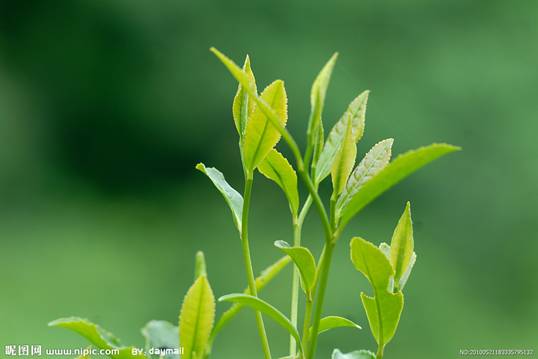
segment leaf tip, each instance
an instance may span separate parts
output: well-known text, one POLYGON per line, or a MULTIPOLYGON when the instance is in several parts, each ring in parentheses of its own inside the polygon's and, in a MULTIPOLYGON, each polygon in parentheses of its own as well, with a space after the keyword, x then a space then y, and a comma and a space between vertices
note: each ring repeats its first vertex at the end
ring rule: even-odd
POLYGON ((196 164, 195 168, 200 171, 203 172, 205 171, 205 166, 204 164, 200 162, 201 163, 196 164))

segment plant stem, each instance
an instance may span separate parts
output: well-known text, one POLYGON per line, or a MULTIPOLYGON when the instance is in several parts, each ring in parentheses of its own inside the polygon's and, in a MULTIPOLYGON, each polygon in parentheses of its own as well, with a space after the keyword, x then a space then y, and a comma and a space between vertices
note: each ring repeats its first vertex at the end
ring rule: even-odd
MULTIPOLYGON (((302 337, 303 348, 306 348, 307 346, 308 341, 309 337, 309 331, 311 316, 313 302, 310 293, 310 298, 306 297, 305 309, 303 323, 303 339, 302 337)), ((307 353, 303 353, 304 357, 306 358, 307 353)))
POLYGON ((376 355, 376 359, 382 359, 383 357, 384 349, 384 345, 380 345, 379 344, 377 353, 376 355))
MULTIPOLYGON (((248 226, 249 212, 253 180, 252 174, 247 173, 245 177, 244 199, 242 217, 241 241, 242 245, 243 255, 249 290, 251 295, 257 297, 257 292, 250 251, 248 235, 248 226)), ((271 355, 268 340, 261 313, 257 310, 255 313, 257 326, 262 345, 263 352, 266 359, 271 359, 271 355)))
MULTIPOLYGON (((298 313, 299 291, 299 272, 296 266, 294 266, 293 271, 292 279, 290 320, 294 327, 297 327, 298 313)), ((301 225, 295 216, 293 219, 293 238, 294 236, 293 245, 296 246, 300 246, 301 242, 301 225)), ((293 336, 290 335, 290 349, 289 353, 291 358, 294 358, 296 354, 296 348, 297 344, 293 336)))
POLYGON ((322 257, 320 261, 320 274, 314 311, 314 319, 312 329, 312 335, 310 339, 310 346, 307 352, 307 358, 311 359, 315 357, 315 353, 321 316, 322 315, 323 305, 328 279, 330 266, 335 245, 335 241, 331 239, 326 244, 322 253, 322 257))

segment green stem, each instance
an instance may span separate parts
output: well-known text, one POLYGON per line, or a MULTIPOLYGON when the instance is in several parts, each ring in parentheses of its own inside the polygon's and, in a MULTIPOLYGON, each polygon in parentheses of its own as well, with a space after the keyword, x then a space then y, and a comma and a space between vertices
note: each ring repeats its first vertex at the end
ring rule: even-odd
MULTIPOLYGON (((257 292, 250 251, 248 235, 248 226, 249 212, 253 180, 252 174, 247 174, 245 177, 244 200, 242 218, 241 240, 243 253, 244 262, 250 294, 257 297, 257 292)), ((261 312, 257 311, 255 313, 257 326, 262 345, 263 352, 266 359, 271 359, 270 349, 266 332, 261 312)))
MULTIPOLYGON (((296 266, 294 266, 292 280, 291 306, 290 315, 290 319, 294 327, 297 327, 298 313, 299 291, 299 272, 296 266)), ((301 224, 299 224, 296 216, 293 220, 293 235, 294 239, 293 244, 295 246, 300 246, 301 242, 301 224)), ((290 336, 290 349, 289 353, 291 358, 294 358, 296 354, 296 348, 297 344, 293 336, 290 336)))
POLYGON ((310 339, 310 346, 307 352, 307 358, 310 359, 314 358, 316 349, 318 334, 321 317, 323 308, 323 304, 328 280, 332 257, 336 241, 331 239, 326 244, 322 253, 322 257, 320 261, 320 274, 314 311, 312 331, 312 335, 310 339))
MULTIPOLYGON (((311 296, 311 292, 310 294, 310 298, 306 298, 305 309, 303 323, 303 339, 302 337, 303 348, 306 348, 309 338, 309 331, 313 302, 311 296)), ((306 358, 307 353, 303 353, 304 357, 306 358)))
POLYGON ((383 357, 384 349, 384 345, 380 345, 379 344, 377 353, 376 355, 376 359, 382 359, 383 357))

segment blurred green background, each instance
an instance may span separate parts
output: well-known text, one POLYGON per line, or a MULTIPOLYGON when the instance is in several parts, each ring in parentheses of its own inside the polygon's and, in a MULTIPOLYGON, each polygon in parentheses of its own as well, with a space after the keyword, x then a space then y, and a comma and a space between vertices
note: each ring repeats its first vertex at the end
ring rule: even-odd
MULTIPOLYGON (((348 260, 347 245, 351 235, 360 235, 374 242, 388 241, 406 200, 412 200, 418 262, 406 292, 406 305, 397 336, 385 351, 390 358, 456 358, 460 348, 538 348, 538 244, 536 231, 538 190, 537 134, 538 106, 538 2, 530 0, 512 1, 396 1, 350 0, 320 1, 274 0, 270 2, 161 0, 157 1, 4 1, 0 1, 0 284, 0 344, 32 344, 79 347, 86 343, 71 332, 46 327, 47 322, 61 316, 78 315, 98 322, 130 344, 143 345, 139 329, 152 318, 176 321, 182 297, 192 282, 194 252, 205 250, 211 283, 217 296, 242 289, 245 282, 239 243, 227 208, 208 180, 193 168, 199 160, 221 169, 236 188, 242 187, 236 136, 231 117, 231 103, 237 84, 207 49, 214 45, 240 63, 249 52, 260 88, 276 78, 285 79, 289 98, 289 127, 302 145, 309 111, 309 88, 316 73, 335 50, 341 52, 329 91, 324 118, 326 127, 331 126, 354 96, 364 89, 371 89, 365 136, 358 149, 362 156, 373 143, 388 137, 396 138, 394 154, 431 142, 442 141, 464 146, 464 151, 431 165, 384 195, 352 222, 337 248, 325 313, 348 316, 364 326, 363 332, 343 329, 321 336, 319 358, 328 358, 334 346, 346 351, 374 347, 358 294, 368 286, 348 260)), ((280 256, 271 243, 278 239, 290 240, 291 233, 286 202, 274 185, 257 176, 251 220, 254 263, 257 272, 280 256)), ((261 354, 252 313, 244 311, 216 341, 215 358, 260 358, 261 354)), ((290 268, 261 294, 284 312, 288 312, 290 268)), ((323 236, 313 210, 305 231, 305 243, 319 252, 323 236)), ((274 355, 286 354, 287 334, 268 323, 274 355)), ((219 313, 228 306, 219 304, 219 313)))

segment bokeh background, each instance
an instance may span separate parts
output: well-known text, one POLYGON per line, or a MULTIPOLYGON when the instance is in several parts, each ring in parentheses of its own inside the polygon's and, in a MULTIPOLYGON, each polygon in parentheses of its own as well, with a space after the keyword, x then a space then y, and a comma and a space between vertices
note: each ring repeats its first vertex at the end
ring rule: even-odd
MULTIPOLYGON (((510 1, 398 1, 350 0, 320 1, 276 0, 266 2, 197 0, 117 1, 0 1, 0 338, 1 345, 37 343, 52 347, 80 347, 86 343, 71 332, 46 328, 49 320, 74 314, 96 321, 130 344, 143 345, 139 328, 152 318, 176 321, 182 297, 192 281, 194 252, 205 250, 211 283, 217 296, 242 289, 245 283, 239 243, 227 208, 208 180, 193 168, 199 160, 220 169, 238 190, 242 186, 236 136, 231 117, 231 103, 237 84, 207 49, 214 45, 239 62, 249 52, 260 87, 279 77, 285 79, 289 98, 289 127, 302 145, 309 111, 309 88, 316 73, 335 50, 341 52, 329 91, 324 118, 327 127, 333 124, 353 97, 364 89, 371 89, 365 137, 358 147, 361 154, 382 138, 395 137, 394 154, 438 140, 464 146, 464 151, 436 162, 387 193, 352 222, 336 252, 325 313, 348 316, 364 326, 363 332, 343 329, 321 336, 319 358, 328 358, 332 349, 375 348, 358 296, 368 285, 348 261, 347 244, 351 235, 360 235, 376 243, 388 241, 406 200, 412 200, 418 262, 406 292, 406 306, 397 335, 385 353, 392 358, 455 358, 463 348, 538 348, 538 250, 537 231, 538 169, 536 140, 538 113, 538 2, 530 0, 510 1)), ((257 176, 252 213, 253 262, 257 272, 281 255, 271 244, 278 239, 290 240, 291 232, 286 203, 276 186, 257 176)), ((261 358, 252 312, 244 311, 216 341, 215 358, 261 358)), ((261 294, 287 313, 290 268, 261 294)), ((314 211, 305 228, 305 242, 318 253, 323 237, 314 211)), ((268 323, 274 355, 286 354, 287 334, 268 323)))

